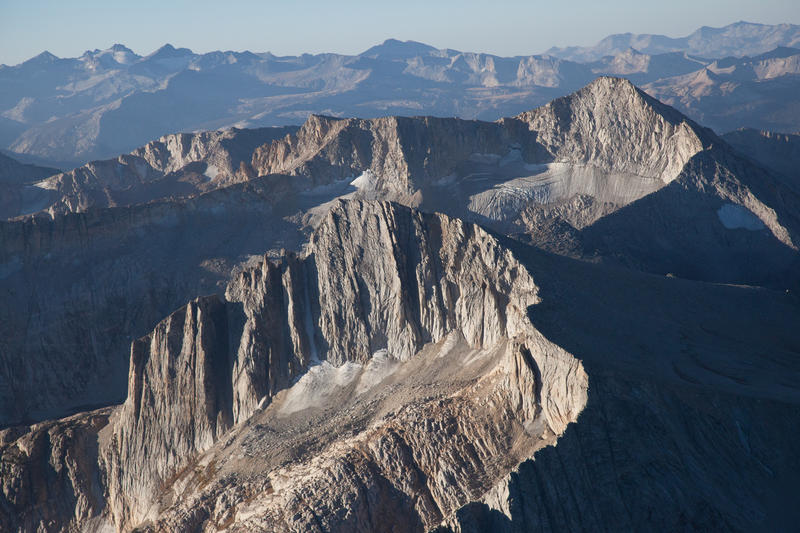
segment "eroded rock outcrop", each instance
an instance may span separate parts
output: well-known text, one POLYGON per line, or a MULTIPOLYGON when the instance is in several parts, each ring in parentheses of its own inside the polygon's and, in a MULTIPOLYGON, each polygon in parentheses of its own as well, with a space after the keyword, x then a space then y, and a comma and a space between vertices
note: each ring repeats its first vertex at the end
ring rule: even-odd
POLYGON ((577 416, 586 400, 587 379, 579 362, 531 328, 526 309, 537 301, 535 282, 511 252, 480 227, 441 215, 426 215, 395 204, 351 202, 337 204, 313 235, 305 254, 286 253, 277 263, 268 259, 234 277, 223 300, 216 296, 197 299, 164 319, 152 333, 132 343, 127 400, 118 408, 46 424, 49 437, 62 451, 28 445, 46 434, 36 426, 11 433, 3 453, 5 496, 23 518, 3 517, 13 528, 33 529, 46 522, 62 530, 111 524, 121 531, 150 523, 161 529, 232 525, 237 527, 306 529, 322 517, 325 530, 380 529, 379 517, 400 497, 411 519, 410 528, 432 527, 448 514, 486 491, 520 462, 554 441, 577 416), (28 464, 49 463, 67 475, 51 492, 44 513, 31 503, 33 467, 14 467, 16 454, 25 452, 28 464))
MULTIPOLYGON (((180 471, 196 454, 207 451, 232 424, 245 422, 314 364, 368 366, 374 353, 387 352, 397 364, 410 364, 421 350, 455 336, 467 349, 486 352, 492 370, 482 387, 441 378, 453 395, 440 416, 491 440, 465 469, 461 481, 429 479, 427 490, 441 491, 431 516, 424 506, 415 510, 421 523, 435 524, 442 516, 489 486, 489 481, 557 435, 577 416, 585 399, 586 380, 579 363, 532 330, 526 316, 528 306, 536 303, 536 286, 528 273, 498 241, 477 226, 439 215, 425 215, 394 204, 349 202, 335 206, 312 236, 308 251, 299 256, 289 253, 277 264, 266 258, 260 266, 241 272, 229 283, 224 303, 215 297, 196 300, 161 323, 151 335, 132 344, 128 399, 115 415, 111 442, 104 460, 108 472, 109 512, 118 527, 126 528, 159 516, 159 491, 189 474, 180 471), (490 450, 504 458, 479 487, 450 494, 447 487, 464 485, 490 456, 490 450), (456 413, 470 411, 461 402, 482 404, 480 390, 498 389, 497 406, 487 409, 485 417, 469 421, 456 413), (515 431, 488 430, 495 414, 509 420, 515 431), (525 445, 516 442, 516 433, 531 441, 525 445)), ((458 446, 449 454, 453 469, 474 452, 458 446)), ((330 460, 337 464, 354 460, 331 442, 330 460)), ((409 412, 410 422, 426 432, 432 419, 409 412)), ((288 524, 294 520, 283 510, 271 518, 265 509, 265 520, 288 524)), ((413 453, 430 454, 424 438, 409 446, 413 453)), ((316 506, 329 505, 331 487, 317 494, 316 506)), ((369 442, 377 436, 364 427, 355 440, 369 442)), ((410 396, 425 409, 433 409, 429 397, 410 396)), ((375 464, 392 457, 393 451, 382 451, 380 457, 366 460, 375 464)), ((381 423, 399 427, 404 424, 390 417, 381 423)), ((442 394, 434 380, 429 394, 442 394)), ((332 517, 331 528, 345 527, 332 517)), ((275 499, 275 513, 284 505, 275 499)), ((224 462, 225 452, 213 461, 224 462)), ((299 453, 300 464, 309 458, 299 453)), ((478 372, 471 380, 484 380, 478 372)), ((261 478, 272 471, 265 466, 261 478)))
POLYGON ((235 265, 275 248, 297 246, 307 238, 294 226, 283 221, 281 211, 288 187, 282 177, 268 177, 231 186, 191 199, 59 215, 53 218, 43 215, 0 224, 0 427, 62 417, 84 409, 119 403, 125 399, 131 341, 151 331, 159 321, 200 294, 222 293, 235 265))

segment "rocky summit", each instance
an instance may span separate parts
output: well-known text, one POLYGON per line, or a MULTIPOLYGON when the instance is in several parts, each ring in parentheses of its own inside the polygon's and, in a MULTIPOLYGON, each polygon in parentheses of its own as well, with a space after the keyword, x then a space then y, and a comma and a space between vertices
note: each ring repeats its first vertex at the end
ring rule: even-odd
MULTIPOLYGON (((300 126, 169 134, 113 159, 94 161, 66 172, 9 161, 1 182, 16 193, 4 202, 0 241, 0 531, 471 531, 674 530, 784 531, 797 524, 800 452, 793 435, 800 418, 800 193, 793 167, 796 136, 746 130, 719 136, 623 78, 601 77, 540 107, 493 121, 430 117, 344 118, 313 114, 300 126)), ((92 62, 141 62, 122 46, 111 55, 95 51, 92 62)), ((409 47, 388 42, 363 57, 400 57, 409 47)), ((192 60, 185 50, 159 50, 168 65, 192 60)))

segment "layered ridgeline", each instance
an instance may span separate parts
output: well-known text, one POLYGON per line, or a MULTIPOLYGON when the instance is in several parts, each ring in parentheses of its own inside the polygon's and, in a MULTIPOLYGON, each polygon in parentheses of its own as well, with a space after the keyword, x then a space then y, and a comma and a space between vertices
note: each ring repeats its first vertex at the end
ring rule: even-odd
POLYGON ((521 234, 539 246, 578 256, 610 259, 645 270, 713 281, 757 283, 796 283, 800 197, 764 169, 731 149, 721 139, 619 78, 600 78, 580 91, 529 112, 492 123, 453 119, 393 117, 369 120, 311 117, 295 135, 255 150, 252 163, 255 174, 287 173, 320 191, 349 183, 362 196, 388 198, 416 206, 474 220, 505 233, 521 234))
POLYGON ((673 52, 682 52, 709 58, 737 57, 747 55, 758 55, 776 47, 785 47, 800 46, 800 26, 793 24, 769 25, 740 21, 720 28, 714 28, 705 26, 684 37, 674 38, 662 35, 625 33, 612 35, 603 39, 594 46, 588 47, 578 47, 550 48, 548 53, 557 57, 579 61, 590 61, 618 54, 632 48, 647 54, 659 54, 673 52))
POLYGON ((797 285, 798 196, 783 177, 772 174, 701 127, 621 79, 601 78, 574 94, 524 114, 494 122, 431 118, 338 119, 313 115, 297 132, 253 149, 261 135, 271 138, 275 130, 247 130, 169 137, 113 161, 86 166, 44 181, 64 187, 48 213, 1 224, 0 376, 0 418, 5 425, 62 416, 86 405, 106 405, 123 399, 129 341, 147 333, 160 319, 199 294, 221 293, 231 270, 266 250, 297 249, 305 239, 304 234, 326 214, 334 198, 387 199, 468 219, 556 252, 652 272, 709 281, 768 285, 785 289, 797 285), (174 189, 202 174, 201 189, 174 189), (140 164, 155 177, 148 182, 133 170, 140 164), (156 199, 149 203, 125 206, 140 199, 156 199))
POLYGON ((414 530, 433 527, 459 507, 478 498, 539 448, 553 443, 586 403, 587 380, 580 363, 533 328, 526 313, 538 300, 535 281, 509 250, 479 227, 440 215, 425 215, 391 203, 338 203, 315 231, 306 252, 264 261, 232 278, 223 300, 215 296, 196 299, 158 324, 152 333, 132 343, 127 399, 122 406, 2 432, 3 492, 0 519, 4 530, 98 528, 107 523, 123 531, 141 525, 160 530, 237 527, 268 529, 378 530, 392 520, 414 530))
POLYGON ((800 472, 800 459, 792 434, 800 419, 796 322, 800 317, 796 297, 771 291, 700 283, 606 268, 546 254, 510 240, 502 241, 473 224, 388 203, 336 202, 314 233, 305 252, 267 259, 235 275, 224 295, 198 298, 173 313, 131 346, 127 398, 123 405, 0 432, 2 487, 0 522, 4 530, 82 530, 356 531, 642 529, 656 522, 668 529, 785 529, 795 522, 792 482, 800 472))
POLYGON ((167 45, 144 57, 118 44, 106 50, 90 50, 77 58, 58 58, 47 51, 16 66, 0 66, 0 148, 80 165, 89 160, 113 157, 168 133, 239 127, 260 127, 302 123, 310 112, 363 117, 419 114, 492 120, 521 112, 580 88, 599 75, 621 75, 638 84, 652 83, 692 118, 720 131, 742 127, 782 130, 798 122, 796 60, 794 68, 771 68, 772 75, 755 83, 738 78, 746 69, 714 81, 708 70, 717 58, 759 56, 779 48, 800 46, 799 26, 737 23, 721 28, 702 28, 687 38, 627 34, 608 37, 591 50, 553 49, 542 55, 506 57, 434 47, 411 41, 388 40, 357 55, 323 54, 279 57, 269 53, 218 51, 202 54, 167 45), (696 94, 696 82, 687 92, 684 77, 704 79, 699 83, 712 92, 735 92, 734 115, 715 99, 696 94))
POLYGON ((23 194, 18 197, 4 201, 3 219, 45 211, 52 215, 69 212, 82 212, 92 208, 131 205, 159 199, 189 197, 253 178, 248 170, 251 154, 255 148, 294 131, 293 127, 245 130, 233 129, 222 131, 167 135, 114 159, 92 162, 67 172, 50 171, 47 179, 29 180, 23 194))
POLYGON ((648 93, 662 101, 676 107, 699 122, 712 127, 720 133, 744 127, 777 131, 795 131, 800 120, 797 110, 800 102, 797 89, 791 80, 797 80, 800 73, 800 45, 792 48, 779 48, 750 57, 717 59, 698 70, 658 80, 643 81, 642 86, 648 93))

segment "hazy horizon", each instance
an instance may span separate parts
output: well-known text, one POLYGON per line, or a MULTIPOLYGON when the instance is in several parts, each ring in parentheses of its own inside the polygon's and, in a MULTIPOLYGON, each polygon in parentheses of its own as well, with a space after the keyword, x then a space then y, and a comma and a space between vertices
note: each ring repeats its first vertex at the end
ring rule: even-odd
POLYGON ((315 0, 290 4, 281 2, 230 1, 224 5, 181 0, 164 5, 150 0, 123 6, 91 0, 83 1, 80 7, 48 0, 7 1, 0 8, 0 64, 16 65, 47 50, 58 57, 78 57, 88 50, 105 49, 118 42, 144 56, 168 43, 202 53, 218 50, 269 52, 280 55, 329 52, 353 55, 389 39, 421 41, 432 46, 507 56, 539 54, 553 46, 591 46, 608 35, 620 33, 655 34, 682 38, 702 26, 721 27, 740 21, 765 24, 800 23, 800 5, 788 5, 780 0, 768 0, 757 5, 739 0, 728 2, 692 2, 682 0, 668 4, 626 0, 609 7, 582 0, 566 6, 553 6, 540 1, 524 2, 517 0, 495 3, 487 14, 484 2, 447 0, 434 4, 414 0, 400 5, 356 1, 335 5, 315 0))

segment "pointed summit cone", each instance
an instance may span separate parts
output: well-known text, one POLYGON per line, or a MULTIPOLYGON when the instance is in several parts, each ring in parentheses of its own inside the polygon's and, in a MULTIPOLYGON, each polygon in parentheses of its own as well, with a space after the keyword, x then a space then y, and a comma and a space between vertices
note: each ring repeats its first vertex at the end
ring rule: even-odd
POLYGON ((556 160, 591 164, 603 170, 630 172, 641 176, 661 179, 665 184, 674 179, 692 156, 711 145, 715 137, 713 133, 699 126, 676 110, 652 98, 623 78, 601 77, 578 91, 534 110, 520 114, 516 118, 527 124, 530 130, 537 132, 537 139, 556 160))

